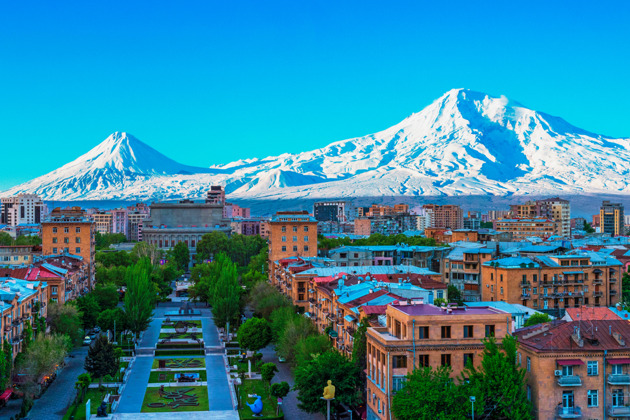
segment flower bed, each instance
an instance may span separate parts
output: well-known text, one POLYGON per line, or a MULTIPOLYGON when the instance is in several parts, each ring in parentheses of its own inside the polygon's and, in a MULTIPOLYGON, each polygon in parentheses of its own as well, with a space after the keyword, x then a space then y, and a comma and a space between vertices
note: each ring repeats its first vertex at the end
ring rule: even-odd
POLYGON ((166 368, 174 370, 185 368, 205 368, 206 364, 204 358, 167 358, 165 359, 154 359, 152 369, 156 369, 159 368, 159 360, 166 360, 166 368))
POLYGON ((177 382, 174 375, 183 373, 187 374, 191 374, 195 373, 199 374, 199 381, 207 381, 207 374, 205 370, 199 370, 197 371, 151 371, 149 379, 149 383, 172 382, 177 382))
POLYGON ((203 386, 177 387, 169 387, 167 386, 162 388, 158 387, 151 387, 147 388, 142 406, 141 412, 175 412, 198 411, 209 411, 209 405, 207 387, 203 386))

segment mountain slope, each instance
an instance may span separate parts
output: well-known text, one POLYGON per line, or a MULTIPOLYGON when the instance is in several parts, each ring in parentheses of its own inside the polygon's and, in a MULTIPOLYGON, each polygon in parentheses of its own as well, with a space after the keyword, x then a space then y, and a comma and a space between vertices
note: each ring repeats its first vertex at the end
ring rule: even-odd
POLYGON ((507 99, 457 88, 448 92, 420 112, 379 133, 333 143, 323 148, 297 154, 288 154, 262 159, 248 159, 204 169, 187 167, 170 160, 132 137, 122 133, 116 133, 87 154, 56 171, 10 190, 11 194, 21 191, 35 192, 49 199, 166 199, 202 197, 210 184, 225 185, 232 198, 260 198, 264 199, 412 195, 520 194, 583 193, 630 193, 630 139, 616 139, 591 133, 573 126, 560 118, 531 110, 507 99), (127 147, 121 137, 132 139, 127 147))

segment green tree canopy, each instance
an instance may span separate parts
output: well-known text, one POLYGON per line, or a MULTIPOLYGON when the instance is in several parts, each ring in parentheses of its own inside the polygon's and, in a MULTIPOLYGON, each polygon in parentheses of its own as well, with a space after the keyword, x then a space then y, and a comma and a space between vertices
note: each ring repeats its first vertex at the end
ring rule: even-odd
POLYGON ((278 353, 286 359, 289 364, 296 365, 296 354, 295 349, 297 344, 302 340, 317 333, 317 331, 314 325, 310 320, 303 316, 295 314, 287 323, 279 339, 277 347, 278 353))
POLYGON ((269 384, 270 385, 273 378, 278 370, 275 364, 270 362, 263 364, 260 369, 262 380, 269 384))
POLYGON ((190 255, 188 247, 185 242, 178 242, 175 246, 170 252, 169 257, 173 259, 176 265, 176 268, 179 270, 187 271, 189 266, 190 259, 190 255))
POLYGON ((228 257, 221 272, 215 284, 211 294, 212 310, 215 324, 222 329, 228 324, 236 325, 240 319, 241 311, 241 288, 238 282, 236 266, 228 257))
POLYGON ((75 301, 80 313, 83 328, 87 330, 92 328, 96 325, 97 319, 101 309, 94 294, 90 293, 81 297, 80 297, 75 301))
POLYGON ((127 288, 124 299, 125 317, 127 324, 127 328, 136 334, 138 334, 147 328, 153 316, 153 310, 155 305, 156 295, 155 289, 150 282, 148 276, 148 270, 147 266, 151 266, 148 260, 142 260, 138 263, 127 270, 126 280, 127 288))
POLYGON ((13 242, 13 238, 6 232, 0 232, 0 246, 8 246, 12 245, 13 242))
POLYGON ((267 320, 259 318, 253 318, 249 319, 239 327, 237 336, 241 347, 242 348, 253 351, 257 351, 268 345, 271 340, 271 330, 267 320))
POLYGON ((327 385, 327 381, 331 380, 336 389, 335 397, 337 402, 350 406, 357 404, 361 398, 359 387, 364 386, 360 382, 358 372, 355 364, 335 350, 330 350, 320 355, 309 362, 296 368, 294 372, 295 380, 294 390, 298 390, 298 406, 301 410, 311 413, 319 412, 323 414, 326 412, 326 402, 321 399, 323 390, 327 385))
POLYGON ((449 302, 458 304, 458 306, 463 306, 463 300, 462 295, 459 289, 453 285, 449 285, 447 289, 448 298, 449 302))
POLYGON ((319 334, 315 334, 302 339, 295 344, 294 351, 295 364, 298 366, 305 364, 322 354, 331 349, 332 345, 330 341, 326 336, 319 334))
POLYGON ((67 354, 68 348, 67 338, 59 334, 51 334, 49 335, 38 335, 30 344, 24 352, 24 356, 17 367, 18 371, 27 377, 29 393, 35 393, 35 387, 39 384, 40 378, 44 375, 48 375, 52 374, 57 366, 63 363, 64 359, 67 354))
POLYGON ((367 318, 363 318, 360 323, 353 337, 352 361, 356 365, 359 372, 360 372, 362 381, 365 380, 364 370, 367 369, 367 339, 366 334, 369 323, 367 318))
POLYGON ((110 284, 102 285, 97 284, 96 288, 90 294, 95 298, 98 305, 101 311, 114 308, 118 305, 120 298, 119 294, 118 289, 114 284, 110 284))
POLYGON ((61 305, 55 302, 51 302, 48 306, 47 320, 52 332, 68 336, 75 345, 80 343, 83 338, 83 333, 81 320, 77 306, 71 304, 61 305))
POLYGON ((114 332, 114 327, 117 333, 119 333, 126 330, 126 325, 125 312, 120 308, 114 308, 112 309, 107 309, 101 312, 98 316, 97 324, 104 331, 110 331, 114 332))
POLYGON ((114 376, 118 368, 118 362, 114 352, 114 348, 105 335, 100 335, 90 347, 85 361, 85 370, 90 373, 93 378, 99 378, 99 386, 102 385, 102 380, 104 376, 109 375, 114 376))
POLYGON ((530 316, 527 320, 524 325, 526 327, 543 323, 550 322, 551 320, 550 316, 548 314, 544 313, 534 313, 534 314, 530 316))

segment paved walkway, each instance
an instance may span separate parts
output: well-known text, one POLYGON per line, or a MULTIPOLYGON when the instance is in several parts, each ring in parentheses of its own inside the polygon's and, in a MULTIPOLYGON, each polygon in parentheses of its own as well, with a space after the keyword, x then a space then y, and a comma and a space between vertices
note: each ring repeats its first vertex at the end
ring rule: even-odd
POLYGON ((143 356, 138 356, 136 359, 130 372, 128 381, 122 394, 117 411, 119 413, 132 413, 141 411, 142 405, 148 382, 153 361, 153 357, 143 356))
POLYGON ((206 357, 206 367, 208 387, 208 392, 211 411, 216 410, 232 410, 234 409, 232 401, 231 391, 226 372, 224 359, 222 355, 210 355, 206 357))
POLYGON ((62 419, 68 407, 74 399, 75 395, 74 386, 79 375, 85 372, 84 367, 84 361, 87 354, 88 346, 74 349, 70 354, 74 356, 66 359, 66 365, 43 395, 42 397, 34 401, 34 405, 29 414, 29 418, 34 419, 62 419))

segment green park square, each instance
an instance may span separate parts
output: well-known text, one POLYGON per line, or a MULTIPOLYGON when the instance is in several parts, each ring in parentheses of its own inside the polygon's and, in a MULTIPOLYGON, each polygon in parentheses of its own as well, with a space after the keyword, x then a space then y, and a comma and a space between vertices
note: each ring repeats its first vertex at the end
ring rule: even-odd
POLYGON ((166 368, 173 370, 185 369, 194 368, 200 368, 202 369, 206 367, 205 358, 201 357, 193 358, 195 357, 184 357, 182 358, 176 358, 154 359, 152 369, 156 369, 159 368, 159 360, 166 360, 166 368))
POLYGON ((184 386, 182 387, 163 387, 166 395, 177 393, 184 394, 181 399, 166 398, 160 395, 160 387, 151 387, 147 388, 142 406, 141 412, 176 412, 199 411, 209 411, 209 404, 207 386, 184 386), (156 406, 151 407, 150 404, 155 404, 156 406))

